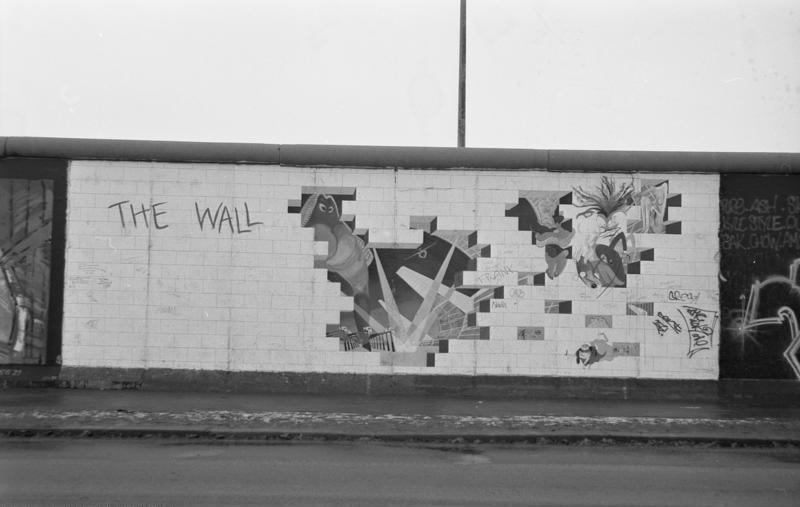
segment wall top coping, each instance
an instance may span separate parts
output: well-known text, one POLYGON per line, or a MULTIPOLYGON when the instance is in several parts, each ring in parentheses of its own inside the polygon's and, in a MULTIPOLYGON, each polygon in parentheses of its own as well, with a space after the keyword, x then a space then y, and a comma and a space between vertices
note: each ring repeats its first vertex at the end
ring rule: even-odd
POLYGON ((572 150, 483 148, 425 147, 235 143, 92 139, 33 137, 0 137, 0 159, 13 157, 88 160, 215 163, 327 167, 357 167, 429 169, 471 168, 513 170, 540 169, 552 171, 624 172, 780 173, 800 173, 800 153, 641 151, 572 150))

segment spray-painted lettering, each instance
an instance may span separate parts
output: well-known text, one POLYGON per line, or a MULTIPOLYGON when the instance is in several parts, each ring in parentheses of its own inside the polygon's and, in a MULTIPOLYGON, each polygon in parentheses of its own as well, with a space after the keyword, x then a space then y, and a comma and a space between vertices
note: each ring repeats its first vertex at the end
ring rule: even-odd
POLYGON ((684 306, 678 309, 686 324, 690 339, 688 357, 692 357, 697 353, 704 350, 710 350, 712 346, 713 334, 717 319, 717 312, 707 310, 703 310, 695 307, 684 306))
POLYGON ((693 292, 678 290, 672 290, 668 291, 668 301, 681 302, 689 302, 696 303, 700 298, 700 292, 693 292))
POLYGON ((117 202, 108 206, 109 209, 113 208, 117 208, 122 228, 131 225, 136 228, 143 223, 145 228, 149 228, 151 224, 158 230, 169 228, 169 225, 165 224, 163 218, 159 221, 159 217, 165 215, 167 211, 159 211, 158 207, 166 204, 166 202, 155 203, 148 206, 140 202, 137 208, 127 200, 117 202), (126 223, 126 215, 129 219, 126 223))
POLYGON ((243 213, 240 214, 239 208, 235 206, 230 208, 222 203, 218 205, 213 213, 209 207, 202 208, 195 202, 195 207, 196 215, 200 229, 203 230, 206 224, 210 225, 210 230, 217 230, 218 234, 225 228, 229 229, 231 233, 241 234, 252 232, 252 227, 263 224, 263 222, 257 221, 252 221, 248 205, 245 201, 243 213))

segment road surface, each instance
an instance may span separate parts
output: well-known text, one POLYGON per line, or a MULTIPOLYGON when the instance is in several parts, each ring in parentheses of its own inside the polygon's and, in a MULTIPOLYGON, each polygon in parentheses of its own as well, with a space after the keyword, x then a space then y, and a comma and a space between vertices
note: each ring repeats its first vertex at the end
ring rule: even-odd
POLYGON ((467 448, 434 448, 364 442, 330 443, 248 444, 154 440, 52 439, 0 440, 0 506, 77 505, 170 505, 273 505, 484 506, 542 505, 553 506, 772 506, 800 506, 800 449, 727 449, 688 447, 610 446, 482 446, 467 448))

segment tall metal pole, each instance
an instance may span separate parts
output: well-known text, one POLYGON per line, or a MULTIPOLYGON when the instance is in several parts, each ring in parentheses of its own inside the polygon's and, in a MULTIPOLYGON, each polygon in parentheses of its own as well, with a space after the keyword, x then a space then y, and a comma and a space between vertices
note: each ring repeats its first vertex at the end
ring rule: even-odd
POLYGON ((466 0, 460 0, 460 33, 459 56, 459 85, 458 108, 458 132, 457 147, 465 147, 465 119, 466 65, 466 0))

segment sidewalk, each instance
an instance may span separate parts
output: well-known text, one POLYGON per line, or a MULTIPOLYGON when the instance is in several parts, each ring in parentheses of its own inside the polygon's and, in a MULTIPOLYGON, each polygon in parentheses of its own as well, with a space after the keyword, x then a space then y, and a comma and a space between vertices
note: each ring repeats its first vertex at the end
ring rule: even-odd
POLYGON ((432 397, 332 396, 80 390, 58 389, 0 389, 0 436, 40 436, 177 437, 231 439, 371 439, 396 441, 467 442, 473 441, 520 442, 564 442, 609 440, 613 442, 645 441, 758 445, 800 444, 800 406, 769 404, 564 400, 502 400, 432 397))

